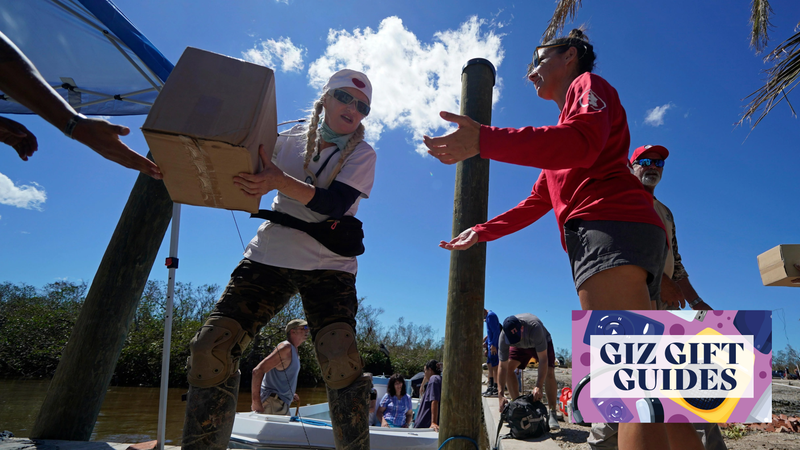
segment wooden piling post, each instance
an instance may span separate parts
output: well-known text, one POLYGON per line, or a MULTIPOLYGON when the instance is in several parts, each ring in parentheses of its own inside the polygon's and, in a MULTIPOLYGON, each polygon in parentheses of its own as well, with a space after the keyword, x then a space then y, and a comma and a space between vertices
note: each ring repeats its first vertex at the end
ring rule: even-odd
POLYGON ((68 342, 65 347, 43 404, 30 434, 30 438, 89 441, 128 331, 158 251, 170 221, 172 212, 172 202, 162 182, 140 173, 102 260, 68 342))
MULTIPOLYGON (((440 420, 439 446, 452 436, 468 437, 478 443, 481 427, 481 402, 480 391, 486 254, 486 243, 479 243, 464 251, 451 252, 446 328, 445 335, 442 397, 440 409, 440 420)), ((488 201, 489 160, 482 159, 479 155, 457 164, 454 202, 453 237, 472 226, 487 221, 488 201)), ((480 58, 469 61, 462 70, 462 83, 461 114, 468 116, 482 124, 489 125, 491 121, 492 91, 495 81, 495 67, 487 60, 480 58)), ((475 447, 467 440, 457 439, 447 444, 447 450, 471 450, 475 447)))

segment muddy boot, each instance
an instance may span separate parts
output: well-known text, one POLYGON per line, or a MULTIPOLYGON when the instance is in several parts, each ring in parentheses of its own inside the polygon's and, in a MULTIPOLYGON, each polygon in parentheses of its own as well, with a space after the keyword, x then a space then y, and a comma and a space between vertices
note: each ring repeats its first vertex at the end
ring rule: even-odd
POLYGON ((362 376, 354 381, 350 386, 339 390, 326 387, 329 404, 331 421, 333 428, 335 445, 337 450, 370 450, 369 435, 369 399, 371 388, 370 379, 362 376))
POLYGON ((182 450, 223 450, 227 448, 233 427, 236 409, 240 375, 239 371, 222 384, 211 388, 201 388, 190 386, 187 402, 185 420, 182 439, 182 450))

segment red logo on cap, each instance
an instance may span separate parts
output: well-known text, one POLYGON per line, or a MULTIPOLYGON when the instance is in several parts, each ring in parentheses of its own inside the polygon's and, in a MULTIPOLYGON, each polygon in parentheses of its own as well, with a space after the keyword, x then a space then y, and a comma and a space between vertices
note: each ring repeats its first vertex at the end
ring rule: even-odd
POLYGON ((360 80, 356 78, 352 78, 352 81, 355 86, 359 88, 364 88, 366 87, 365 83, 360 80))

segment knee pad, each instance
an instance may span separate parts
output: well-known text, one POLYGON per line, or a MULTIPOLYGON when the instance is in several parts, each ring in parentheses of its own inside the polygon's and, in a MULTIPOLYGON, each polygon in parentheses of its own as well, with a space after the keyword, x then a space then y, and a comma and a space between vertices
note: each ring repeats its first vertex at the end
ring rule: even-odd
POLYGON ((340 322, 323 327, 317 334, 315 340, 315 348, 323 379, 328 387, 335 389, 345 388, 362 375, 363 369, 363 362, 358 352, 355 337, 355 330, 348 324, 340 322))
POLYGON ((249 343, 251 339, 236 320, 224 317, 210 317, 197 333, 190 343, 190 355, 187 361, 188 382, 193 386, 201 388, 207 388, 219 385, 238 371, 239 357, 242 351, 249 343), (232 351, 239 344, 238 355, 234 358, 232 351))

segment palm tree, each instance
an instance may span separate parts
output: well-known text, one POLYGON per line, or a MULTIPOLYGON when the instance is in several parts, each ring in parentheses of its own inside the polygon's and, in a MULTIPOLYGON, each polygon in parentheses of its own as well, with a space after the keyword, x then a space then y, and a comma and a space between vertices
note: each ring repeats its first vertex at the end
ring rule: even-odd
MULTIPOLYGON (((758 116, 752 126, 753 129, 780 101, 786 101, 793 115, 797 115, 787 96, 800 82, 800 23, 798 23, 797 32, 768 53, 764 60, 774 64, 770 69, 765 70, 767 80, 763 86, 745 98, 751 100, 745 107, 745 111, 737 125, 741 125, 746 121, 752 121, 754 116, 758 116)), ((769 41, 768 30, 771 25, 769 18, 772 13, 768 0, 752 0, 752 9, 750 21, 752 27, 750 44, 757 54, 762 52, 769 41)), ((563 30, 566 20, 573 20, 581 6, 582 0, 558 0, 554 13, 542 37, 542 41, 546 42, 554 38, 559 31, 563 30)))

